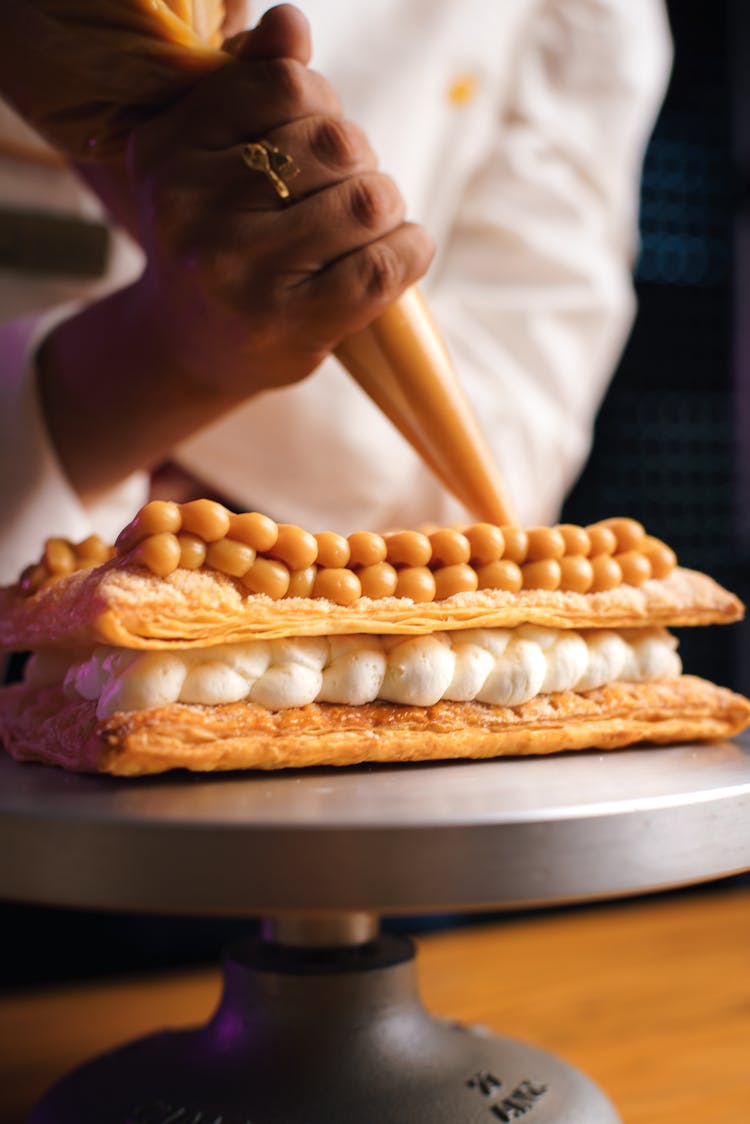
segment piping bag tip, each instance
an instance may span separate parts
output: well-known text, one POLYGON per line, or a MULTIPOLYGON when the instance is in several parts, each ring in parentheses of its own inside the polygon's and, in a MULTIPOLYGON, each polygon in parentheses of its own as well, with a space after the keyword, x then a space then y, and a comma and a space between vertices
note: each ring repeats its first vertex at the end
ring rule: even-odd
POLYGON ((477 519, 501 525, 518 524, 511 500, 478 422, 459 381, 445 345, 418 289, 414 285, 366 328, 342 341, 334 354, 442 482, 477 519))

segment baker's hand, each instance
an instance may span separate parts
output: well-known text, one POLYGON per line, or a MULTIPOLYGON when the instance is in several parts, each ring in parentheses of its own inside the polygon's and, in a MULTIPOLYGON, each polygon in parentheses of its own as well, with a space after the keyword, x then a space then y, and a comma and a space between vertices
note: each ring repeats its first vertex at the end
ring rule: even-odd
POLYGON ((377 170, 376 159, 362 131, 344 117, 332 87, 309 67, 310 40, 307 22, 298 10, 285 4, 266 13, 257 28, 229 43, 230 61, 178 103, 134 133, 127 159, 139 207, 140 235, 149 259, 140 292, 158 313, 157 329, 163 350, 177 356, 189 382, 202 394, 240 397, 302 379, 345 336, 365 326, 425 272, 433 250, 423 229, 404 221, 404 204, 392 179, 377 170), (288 182, 293 197, 285 204, 269 176, 248 167, 241 154, 244 143, 264 139, 292 158, 300 172, 288 182))
POLYGON ((361 131, 344 119, 332 88, 308 67, 310 44, 307 23, 296 9, 284 5, 267 13, 256 29, 232 40, 226 64, 179 102, 137 130, 128 148, 129 186, 120 163, 80 169, 105 203, 146 247, 147 267, 138 282, 91 304, 51 329, 36 360, 42 411, 59 460, 76 492, 87 502, 99 501, 131 472, 158 464, 173 448, 257 392, 303 379, 344 337, 369 323, 427 268, 433 249, 423 230, 403 221, 404 205, 392 181, 377 171, 375 159, 361 131), (300 169, 289 205, 279 198, 270 179, 243 162, 242 145, 263 139, 291 156, 300 169))

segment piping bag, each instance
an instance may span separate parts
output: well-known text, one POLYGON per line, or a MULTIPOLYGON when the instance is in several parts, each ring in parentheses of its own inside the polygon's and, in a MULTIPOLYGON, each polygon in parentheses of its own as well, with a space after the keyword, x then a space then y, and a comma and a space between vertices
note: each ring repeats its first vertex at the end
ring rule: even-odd
MULTIPOLYGON (((197 80, 232 60, 221 48, 224 0, 2 0, 0 19, 0 68, 3 74, 3 93, 21 115, 60 152, 81 163, 114 157, 124 149, 131 129, 185 93, 197 80)), ((477 421, 459 383, 446 348, 416 287, 412 287, 365 329, 343 340, 334 354, 445 485, 476 518, 496 524, 515 523, 513 509, 477 421)))

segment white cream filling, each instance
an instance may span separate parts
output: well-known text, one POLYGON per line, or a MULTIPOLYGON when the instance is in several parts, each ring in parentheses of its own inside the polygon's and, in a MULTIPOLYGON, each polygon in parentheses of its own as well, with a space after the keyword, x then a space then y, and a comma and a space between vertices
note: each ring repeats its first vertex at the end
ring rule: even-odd
POLYGON ((38 652, 27 665, 27 680, 38 685, 63 681, 68 694, 96 701, 100 719, 117 712, 151 708, 178 702, 218 705, 246 699, 273 710, 302 706, 315 701, 359 705, 379 699, 405 705, 428 706, 441 700, 470 701, 513 707, 541 694, 567 690, 587 691, 614 681, 640 681, 678 676, 682 669, 675 638, 663 629, 571 631, 524 626, 513 629, 470 629, 411 637, 366 636, 294 638, 216 646, 204 649, 141 652, 101 646, 88 653, 38 652))

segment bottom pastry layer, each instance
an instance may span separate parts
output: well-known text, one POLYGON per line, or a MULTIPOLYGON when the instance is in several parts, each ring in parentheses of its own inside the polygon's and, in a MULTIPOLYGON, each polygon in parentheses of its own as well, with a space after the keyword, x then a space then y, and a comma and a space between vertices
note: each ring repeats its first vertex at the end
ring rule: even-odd
POLYGON ((426 709, 378 702, 358 707, 323 703, 275 712, 248 702, 211 706, 178 703, 149 710, 117 713, 98 721, 93 701, 68 699, 59 687, 37 688, 21 683, 0 692, 0 736, 7 751, 18 760, 44 762, 73 770, 135 776, 181 768, 197 771, 288 768, 541 754, 590 748, 611 749, 641 743, 663 744, 730 737, 750 722, 749 700, 694 676, 642 683, 616 683, 582 694, 568 691, 539 696, 518 707, 506 708, 476 703, 441 702, 426 709))

